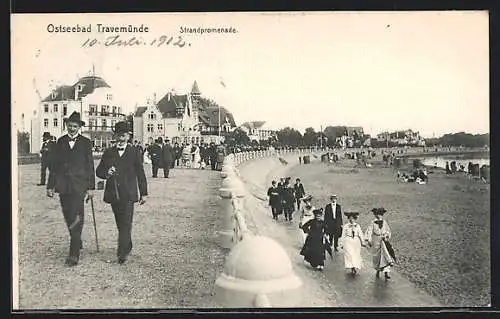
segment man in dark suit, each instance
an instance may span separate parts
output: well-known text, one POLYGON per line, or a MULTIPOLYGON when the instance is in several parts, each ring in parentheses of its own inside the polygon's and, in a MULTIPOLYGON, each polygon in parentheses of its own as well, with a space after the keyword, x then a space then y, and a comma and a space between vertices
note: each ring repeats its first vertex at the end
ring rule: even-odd
POLYGON ((305 195, 305 191, 300 179, 298 178, 297 178, 293 188, 296 202, 297 204, 297 210, 300 210, 300 204, 302 200, 301 200, 305 195))
POLYGON ((81 119, 79 113, 73 112, 68 119, 65 119, 68 133, 59 138, 54 148, 53 166, 49 173, 50 174, 47 186, 47 197, 54 197, 54 192, 58 192, 63 214, 71 237, 69 255, 66 260, 67 266, 74 266, 78 264, 82 245, 81 235, 84 223, 84 201, 86 196, 89 198, 93 197, 93 191, 95 188, 95 181, 94 162, 92 152, 92 144, 89 139, 79 134, 80 128, 86 124, 81 119))
POLYGON ((52 140, 52 135, 48 132, 43 132, 43 141, 42 146, 40 151, 41 157, 41 169, 40 182, 38 186, 46 185, 46 176, 47 178, 46 172, 48 168, 49 172, 50 177, 51 164, 52 162, 55 143, 52 140))
POLYGON ((175 153, 172 147, 168 138, 165 138, 165 143, 162 148, 162 156, 164 176, 165 178, 169 178, 169 171, 173 164, 175 159, 175 153))
POLYGON ((182 149, 179 145, 177 141, 176 143, 175 141, 173 149, 175 157, 174 158, 173 167, 178 166, 180 166, 180 160, 182 156, 182 149))
POLYGON ((278 217, 281 205, 280 201, 280 197, 279 190, 276 185, 276 181, 273 180, 272 183, 271 187, 269 188, 267 192, 267 196, 269 197, 269 205, 271 208, 272 213, 273 217, 274 220, 278 220, 278 217))
POLYGON ((162 155, 162 147, 163 142, 161 137, 158 137, 154 144, 150 147, 149 153, 151 158, 152 166, 152 177, 155 178, 157 177, 158 169, 160 168, 162 155))
POLYGON ((141 152, 135 147, 127 143, 130 132, 127 122, 123 121, 115 124, 114 130, 115 138, 117 142, 116 146, 106 149, 96 170, 96 174, 99 178, 106 179, 106 183, 104 193, 104 201, 110 204, 113 212, 118 230, 118 247, 117 252, 118 262, 121 264, 125 263, 133 247, 132 242, 131 233, 134 209, 134 203, 139 201, 141 205, 146 201, 144 199, 147 195, 147 183, 144 171, 141 152))
POLYGON ((212 170, 216 170, 217 158, 217 149, 214 142, 211 142, 209 148, 208 156, 209 156, 212 170))
POLYGON ((337 202, 337 195, 330 195, 330 203, 326 204, 325 211, 324 219, 326 226, 327 233, 329 236, 330 245, 333 245, 335 251, 338 251, 338 240, 342 234, 342 217, 341 206, 337 202))

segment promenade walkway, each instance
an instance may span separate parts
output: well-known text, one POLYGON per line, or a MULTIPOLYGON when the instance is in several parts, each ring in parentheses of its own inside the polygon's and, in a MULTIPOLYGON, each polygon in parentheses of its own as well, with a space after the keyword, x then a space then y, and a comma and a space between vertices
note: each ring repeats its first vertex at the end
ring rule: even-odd
POLYGON ((245 199, 247 207, 253 207, 253 211, 245 216, 249 228, 256 234, 268 236, 278 241, 288 253, 297 275, 301 277, 304 283, 305 294, 304 303, 315 303, 309 299, 315 299, 317 304, 324 304, 331 307, 427 307, 440 306, 439 302, 432 297, 418 289, 411 283, 396 272, 392 272, 393 279, 388 282, 381 280, 376 280, 370 264, 371 259, 366 250, 362 250, 362 256, 364 260, 363 270, 355 279, 348 275, 344 269, 342 252, 335 254, 332 260, 328 255, 324 272, 314 271, 303 261, 303 257, 299 255, 301 244, 299 240, 299 233, 297 217, 292 225, 282 220, 277 223, 272 221, 265 194, 270 181, 284 176, 291 165, 298 162, 298 156, 292 155, 283 157, 291 164, 286 166, 281 164, 277 158, 267 158, 243 163, 239 168, 240 174, 247 186, 248 191, 254 195, 245 199))
POLYGON ((146 175, 148 179, 149 194, 146 205, 136 206, 132 233, 134 248, 128 262, 120 266, 116 261, 117 230, 110 206, 102 201, 103 191, 96 191, 94 200, 99 239, 100 253, 96 251, 90 203, 85 205, 85 226, 83 232, 84 247, 79 265, 72 268, 65 267, 64 262, 67 253, 69 238, 58 200, 45 198, 45 187, 35 185, 39 178, 39 165, 19 165, 19 191, 18 238, 19 242, 20 308, 27 309, 78 308, 82 309, 129 308, 171 308, 188 307, 193 308, 214 307, 214 282, 223 269, 225 251, 217 245, 217 232, 221 227, 218 190, 221 182, 220 173, 208 170, 175 169, 171 171, 171 179, 151 178, 151 165, 145 165, 146 175))

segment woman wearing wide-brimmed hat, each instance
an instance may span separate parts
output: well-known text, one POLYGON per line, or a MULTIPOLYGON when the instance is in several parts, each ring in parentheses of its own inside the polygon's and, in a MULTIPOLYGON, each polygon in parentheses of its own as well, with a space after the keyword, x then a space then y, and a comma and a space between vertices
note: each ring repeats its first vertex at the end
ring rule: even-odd
POLYGON ((326 245, 325 242, 325 224, 322 218, 323 214, 323 209, 315 209, 313 212, 314 218, 306 222, 302 227, 303 231, 308 234, 303 247, 300 253, 304 258, 304 260, 310 263, 312 267, 318 270, 322 270, 324 267, 326 245))
MULTIPOLYGON (((303 224, 304 225, 310 220, 314 219, 314 214, 313 212, 315 209, 311 202, 312 200, 312 195, 306 195, 306 196, 302 198, 302 200, 304 204, 300 209, 300 211, 299 228, 302 229, 303 224)), ((301 232, 302 244, 304 244, 307 237, 307 233, 306 233, 301 230, 301 232)))
POLYGON ((386 209, 382 207, 383 208, 373 208, 372 211, 375 217, 371 224, 367 228, 365 236, 371 249, 373 266, 376 271, 376 276, 379 277, 382 270, 386 279, 390 278, 389 274, 391 266, 395 263, 395 256, 392 247, 389 242, 391 235, 391 231, 389 225, 386 220, 383 219, 383 215, 386 213, 386 209))
POLYGON ((366 245, 364 243, 365 241, 361 227, 356 221, 359 215, 359 212, 345 212, 344 215, 348 218, 348 223, 344 224, 342 229, 341 246, 344 250, 344 263, 346 269, 350 269, 354 276, 362 267, 361 247, 366 245))

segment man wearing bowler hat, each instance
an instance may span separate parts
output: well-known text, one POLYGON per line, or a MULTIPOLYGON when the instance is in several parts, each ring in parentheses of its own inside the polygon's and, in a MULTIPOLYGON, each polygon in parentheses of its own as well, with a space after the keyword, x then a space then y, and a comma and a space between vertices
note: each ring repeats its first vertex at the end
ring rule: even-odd
POLYGON ((123 121, 115 124, 114 131, 116 145, 110 148, 106 149, 96 170, 96 174, 99 178, 106 179, 106 183, 104 193, 104 201, 110 204, 113 212, 118 230, 118 245, 117 252, 118 262, 121 264, 125 263, 133 247, 132 242, 131 233, 134 209, 134 203, 139 201, 142 206, 147 195, 147 183, 142 160, 142 154, 140 150, 127 142, 130 137, 130 130, 127 122, 123 121))
POLYGON ((334 246, 335 251, 338 251, 338 241, 342 234, 342 217, 341 206, 337 202, 337 196, 338 195, 334 194, 330 196, 330 202, 325 207, 325 212, 324 219, 326 226, 327 232, 329 236, 329 240, 330 244, 334 246))
POLYGON ((175 158, 175 154, 173 149, 168 138, 165 138, 165 143, 162 148, 162 158, 163 164, 164 178, 169 178, 169 171, 172 167, 175 158))
POLYGON ((73 112, 65 121, 68 133, 59 138, 54 148, 53 166, 49 173, 49 178, 47 186, 47 197, 53 197, 55 192, 59 193, 59 196, 63 214, 70 234, 70 246, 69 255, 66 260, 67 266, 74 266, 78 264, 82 245, 81 235, 84 223, 84 203, 85 197, 92 198, 95 187, 95 181, 94 162, 92 152, 92 145, 91 140, 79 134, 80 128, 85 125, 78 112, 73 112))
POLYGON ((41 170, 40 181, 39 186, 46 185, 46 176, 47 168, 49 171, 49 177, 50 175, 51 165, 53 157, 54 145, 56 144, 52 140, 52 135, 48 132, 43 132, 43 141, 42 146, 40 151, 41 157, 41 170))

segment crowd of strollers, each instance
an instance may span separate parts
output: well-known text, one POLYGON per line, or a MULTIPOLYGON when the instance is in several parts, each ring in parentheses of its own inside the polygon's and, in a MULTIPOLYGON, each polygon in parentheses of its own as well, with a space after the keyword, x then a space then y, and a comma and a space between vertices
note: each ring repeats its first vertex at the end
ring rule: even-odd
POLYGON ((142 150, 144 163, 152 164, 152 173, 153 177, 157 177, 158 169, 163 168, 165 173, 165 177, 168 177, 168 169, 176 167, 202 169, 209 167, 213 170, 221 170, 224 159, 226 155, 226 148, 223 144, 217 145, 214 143, 183 143, 181 144, 177 143, 171 144, 169 139, 158 137, 151 146, 147 144, 143 149, 136 140, 133 144, 142 150))
POLYGON ((294 185, 290 183, 291 177, 281 179, 279 183, 273 181, 267 193, 272 214, 274 220, 278 221, 279 215, 284 215, 286 221, 292 222, 294 213, 299 212, 299 228, 303 244, 300 254, 315 270, 324 270, 327 252, 331 257, 341 249, 343 253, 345 267, 354 277, 362 267, 361 248, 368 248, 371 254, 373 268, 375 269, 377 279, 383 273, 386 280, 390 278, 390 270, 396 259, 394 251, 390 242, 391 230, 388 223, 383 217, 386 212, 385 208, 372 208, 374 219, 364 232, 357 222, 359 212, 342 212, 341 206, 338 202, 338 196, 334 194, 330 196, 330 202, 324 207, 315 207, 312 203, 313 195, 306 195, 301 179, 296 179, 294 185), (347 219, 347 223, 343 223, 342 213, 347 219))

